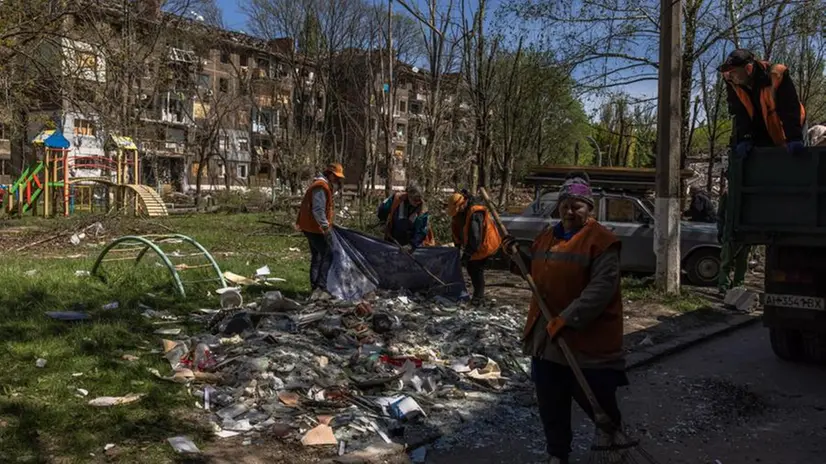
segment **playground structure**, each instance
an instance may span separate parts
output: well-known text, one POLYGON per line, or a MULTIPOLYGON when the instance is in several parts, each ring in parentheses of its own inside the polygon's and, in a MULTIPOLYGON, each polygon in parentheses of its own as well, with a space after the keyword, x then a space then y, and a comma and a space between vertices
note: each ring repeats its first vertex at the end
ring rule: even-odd
POLYGON ((24 169, 19 179, 9 186, 0 186, 0 209, 4 209, 10 214, 22 215, 35 209, 45 217, 60 215, 69 216, 73 211, 93 210, 95 202, 95 187, 103 186, 104 192, 101 196, 107 212, 112 208, 137 216, 167 216, 166 206, 156 191, 140 183, 140 159, 137 147, 130 138, 113 135, 108 138, 106 145, 108 153, 103 156, 70 156, 71 144, 60 131, 47 130, 42 132, 33 140, 37 161, 24 169), (101 171, 99 176, 77 176, 77 171, 101 171))
POLYGON ((102 272, 102 263, 121 261, 133 261, 136 266, 151 251, 168 270, 172 278, 175 289, 180 297, 186 297, 185 284, 204 283, 213 282, 226 289, 227 285, 219 266, 213 257, 203 246, 193 239, 187 236, 178 234, 161 235, 124 236, 110 242, 100 253, 91 270, 91 274, 106 282, 106 279, 102 272), (197 280, 183 281, 180 272, 207 268, 215 272, 215 276, 197 280), (177 250, 168 253, 162 248, 169 245, 185 245, 189 248, 195 248, 191 253, 183 253, 177 250), (187 261, 191 259, 198 260, 193 263, 187 261), (115 256, 109 258, 110 253, 115 256))

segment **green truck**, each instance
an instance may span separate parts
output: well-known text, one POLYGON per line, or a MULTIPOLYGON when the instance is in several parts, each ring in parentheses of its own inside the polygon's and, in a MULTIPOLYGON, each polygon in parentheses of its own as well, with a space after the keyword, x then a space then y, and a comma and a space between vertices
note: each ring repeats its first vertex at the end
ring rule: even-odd
POLYGON ((762 300, 764 308, 763 324, 769 329, 772 349, 779 358, 792 361, 826 362, 826 212, 826 148, 809 147, 804 155, 793 156, 783 148, 757 148, 745 158, 732 157, 729 167, 729 194, 727 203, 725 233, 734 242, 766 246, 765 285, 762 300))

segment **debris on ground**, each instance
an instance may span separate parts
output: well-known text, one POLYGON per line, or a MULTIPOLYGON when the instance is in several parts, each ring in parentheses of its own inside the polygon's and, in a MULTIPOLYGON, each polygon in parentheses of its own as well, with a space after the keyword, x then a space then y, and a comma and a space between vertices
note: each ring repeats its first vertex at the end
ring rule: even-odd
POLYGON ((45 368, 46 364, 47 364, 47 360, 42 358, 38 358, 35 363, 36 367, 41 368, 45 368))
POLYGON ((187 437, 177 436, 166 439, 177 453, 188 454, 197 454, 201 452, 197 447, 192 440, 187 437))
POLYGON ((100 397, 90 400, 88 404, 92 406, 101 407, 108 407, 120 405, 129 404, 138 401, 145 395, 141 394, 130 394, 120 397, 111 397, 107 396, 103 397, 100 397))
POLYGON ((212 428, 216 436, 226 438, 242 435, 244 440, 264 436, 307 446, 328 446, 341 456, 333 462, 356 462, 362 456, 382 455, 416 449, 417 459, 426 453, 424 447, 461 426, 489 403, 508 403, 515 390, 531 391, 519 345, 506 341, 520 339, 524 314, 512 307, 476 308, 442 298, 428 299, 408 294, 388 293, 372 294, 358 303, 325 298, 299 302, 285 297, 279 292, 271 290, 247 305, 192 313, 191 319, 203 323, 209 332, 191 337, 177 336, 162 341, 163 353, 173 371, 171 375, 152 370, 157 377, 189 384, 199 406, 212 412, 212 428))

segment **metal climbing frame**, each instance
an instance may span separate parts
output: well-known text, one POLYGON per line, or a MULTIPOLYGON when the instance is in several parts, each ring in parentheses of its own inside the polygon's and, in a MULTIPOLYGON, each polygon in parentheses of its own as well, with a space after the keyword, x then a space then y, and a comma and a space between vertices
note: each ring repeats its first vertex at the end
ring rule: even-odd
POLYGON ((219 266, 211 254, 200 244, 190 237, 179 234, 125 236, 118 238, 111 242, 101 251, 92 268, 91 274, 102 279, 103 275, 99 274, 101 264, 106 262, 134 260, 135 264, 139 263, 149 251, 154 252, 170 272, 176 289, 182 298, 186 296, 184 284, 190 283, 217 282, 221 288, 228 287, 219 266), (180 271, 207 268, 211 267, 217 276, 208 279, 188 281, 182 281, 180 271), (191 245, 197 252, 186 254, 177 253, 171 254, 164 251, 161 245, 183 243, 191 245), (205 257, 207 263, 190 265, 185 262, 174 263, 172 259, 205 257), (121 256, 105 259, 109 253, 127 254, 137 252, 135 256, 121 256))

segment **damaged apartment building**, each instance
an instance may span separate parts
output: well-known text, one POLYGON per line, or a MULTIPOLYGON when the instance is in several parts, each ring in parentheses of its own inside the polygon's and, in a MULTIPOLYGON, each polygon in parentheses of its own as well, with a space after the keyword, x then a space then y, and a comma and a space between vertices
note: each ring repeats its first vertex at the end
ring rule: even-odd
MULTIPOLYGON (((138 149, 142 167, 140 181, 164 191, 186 192, 198 184, 201 189, 274 185, 286 163, 278 151, 291 140, 294 125, 317 131, 324 94, 314 89, 314 74, 310 65, 300 59, 292 39, 263 40, 213 27, 198 19, 162 11, 158 0, 143 0, 136 2, 92 2, 86 7, 76 9, 65 20, 65 37, 49 41, 42 47, 43 67, 28 115, 28 140, 33 140, 44 130, 59 128, 72 145, 72 167, 83 177, 110 175, 95 158, 111 155, 108 142, 114 136, 131 137, 138 149), (296 110, 295 101, 301 101, 301 111, 296 110)), ((3 135, 0 125, 0 168, 5 169, 3 135)), ((0 171, 0 176, 10 177, 7 169, 0 171)), ((318 143, 311 144, 316 153, 319 149, 318 143)))

